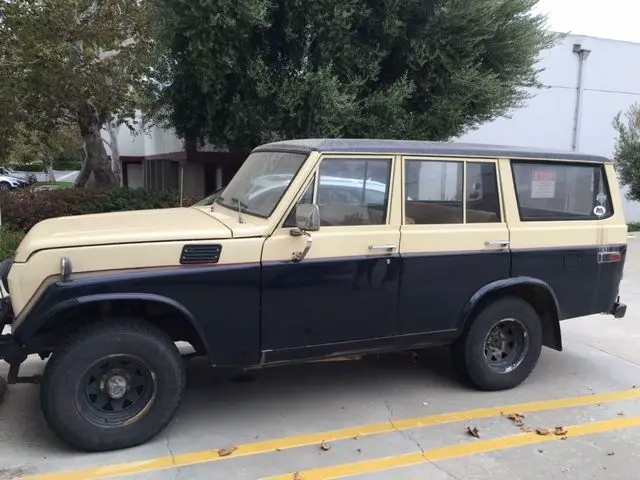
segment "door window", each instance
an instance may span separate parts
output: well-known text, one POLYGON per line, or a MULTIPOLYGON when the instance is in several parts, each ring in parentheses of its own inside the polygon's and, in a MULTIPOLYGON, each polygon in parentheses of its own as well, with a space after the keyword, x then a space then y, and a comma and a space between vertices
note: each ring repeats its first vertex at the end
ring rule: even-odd
POLYGON ((407 160, 405 171, 405 223, 410 224, 434 225, 439 224, 492 223, 501 222, 501 213, 497 179, 496 163, 487 162, 432 161, 407 160))
POLYGON ((321 226, 341 226, 374 225, 386 224, 387 216, 391 167, 391 159, 347 159, 331 158, 322 160, 319 168, 316 201, 320 211, 321 226))

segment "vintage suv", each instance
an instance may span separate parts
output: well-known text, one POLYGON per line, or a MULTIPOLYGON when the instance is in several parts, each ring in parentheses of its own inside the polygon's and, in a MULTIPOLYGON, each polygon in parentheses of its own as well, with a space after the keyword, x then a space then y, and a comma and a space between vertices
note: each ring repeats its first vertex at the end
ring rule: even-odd
POLYGON ((497 390, 516 387, 534 370, 543 345, 562 350, 560 320, 599 313, 622 317, 627 310, 617 296, 626 254, 627 232, 614 165, 603 157, 492 146, 385 140, 318 140, 280 141, 255 148, 228 186, 208 202, 187 208, 103 214, 50 219, 37 224, 23 240, 14 257, 1 265, 4 324, 12 331, 0 338, 0 357, 10 364, 9 383, 29 380, 18 376, 20 364, 32 353, 47 359, 41 386, 41 404, 46 420, 61 439, 87 452, 139 445, 160 432, 176 413, 185 385, 185 366, 175 343, 186 340, 215 367, 248 369, 355 354, 451 345, 453 361, 462 376, 478 389, 497 390))

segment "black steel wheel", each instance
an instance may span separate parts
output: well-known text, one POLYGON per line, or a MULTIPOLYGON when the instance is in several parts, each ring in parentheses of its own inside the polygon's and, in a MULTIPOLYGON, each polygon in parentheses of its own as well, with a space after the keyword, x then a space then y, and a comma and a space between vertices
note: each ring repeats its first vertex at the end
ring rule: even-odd
POLYGON ((129 355, 112 355, 100 359, 87 369, 76 390, 75 406, 79 413, 88 421, 100 426, 120 426, 133 421, 146 413, 155 400, 157 389, 157 379, 153 371, 142 359, 129 355))
POLYGON ((508 318, 497 322, 485 337, 484 355, 489 368, 498 373, 508 373, 517 368, 525 358, 529 348, 529 337, 527 328, 520 320, 508 318))
POLYGON ((185 385, 184 363, 175 345, 167 334, 154 326, 141 321, 123 319, 89 324, 74 334, 54 352, 46 366, 41 387, 41 405, 45 417, 54 432, 65 442, 82 451, 101 451, 121 449, 142 444, 162 431, 177 411, 185 385))
POLYGON ((516 297, 506 297, 498 300, 486 306, 474 318, 470 319, 461 336, 451 347, 452 360, 459 374, 476 388, 490 391, 511 389, 519 385, 530 375, 538 361, 542 346, 542 323, 535 309, 528 302, 516 297))

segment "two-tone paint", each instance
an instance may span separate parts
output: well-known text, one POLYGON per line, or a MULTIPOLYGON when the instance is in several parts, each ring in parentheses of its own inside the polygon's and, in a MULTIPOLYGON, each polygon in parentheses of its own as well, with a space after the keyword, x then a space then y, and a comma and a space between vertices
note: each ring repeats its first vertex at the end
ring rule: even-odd
POLYGON ((475 311, 491 299, 506 292, 523 296, 537 305, 545 326, 545 345, 561 350, 559 320, 595 313, 609 313, 616 302, 626 251, 627 232, 613 166, 603 158, 553 152, 535 152, 420 142, 355 141, 304 141, 270 144, 257 150, 295 151, 309 156, 269 218, 260 218, 218 205, 176 209, 72 217, 49 220, 34 227, 18 249, 7 281, 15 316, 12 335, 28 352, 38 344, 38 338, 70 320, 81 322, 105 304, 142 306, 168 313, 171 329, 189 331, 213 365, 246 367, 361 352, 389 350, 449 343, 458 337, 475 311), (283 223, 314 178, 322 160, 334 158, 387 159, 391 162, 389 201, 384 224, 324 227, 312 233, 313 245, 302 262, 295 262, 295 253, 304 249, 305 237, 291 235, 291 229, 283 223), (416 225, 405 221, 403 188, 406 162, 413 160, 436 161, 489 162, 497 167, 500 222, 444 225, 416 225), (513 158, 583 161, 604 164, 613 214, 599 221, 521 221, 510 167, 513 158), (215 248, 218 254, 199 263, 185 262, 185 246, 215 248), (69 258, 73 273, 65 282, 59 276, 61 257, 69 258))

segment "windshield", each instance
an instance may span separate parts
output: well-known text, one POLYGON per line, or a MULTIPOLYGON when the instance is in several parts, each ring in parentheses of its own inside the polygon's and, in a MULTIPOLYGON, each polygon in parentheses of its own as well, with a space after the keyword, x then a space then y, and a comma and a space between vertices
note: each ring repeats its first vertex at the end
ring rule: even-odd
POLYGON ((250 155, 224 190, 213 195, 215 203, 237 210, 239 205, 243 213, 259 216, 265 218, 271 215, 289 186, 291 182, 306 159, 307 155, 303 154, 286 152, 255 152, 250 155))

